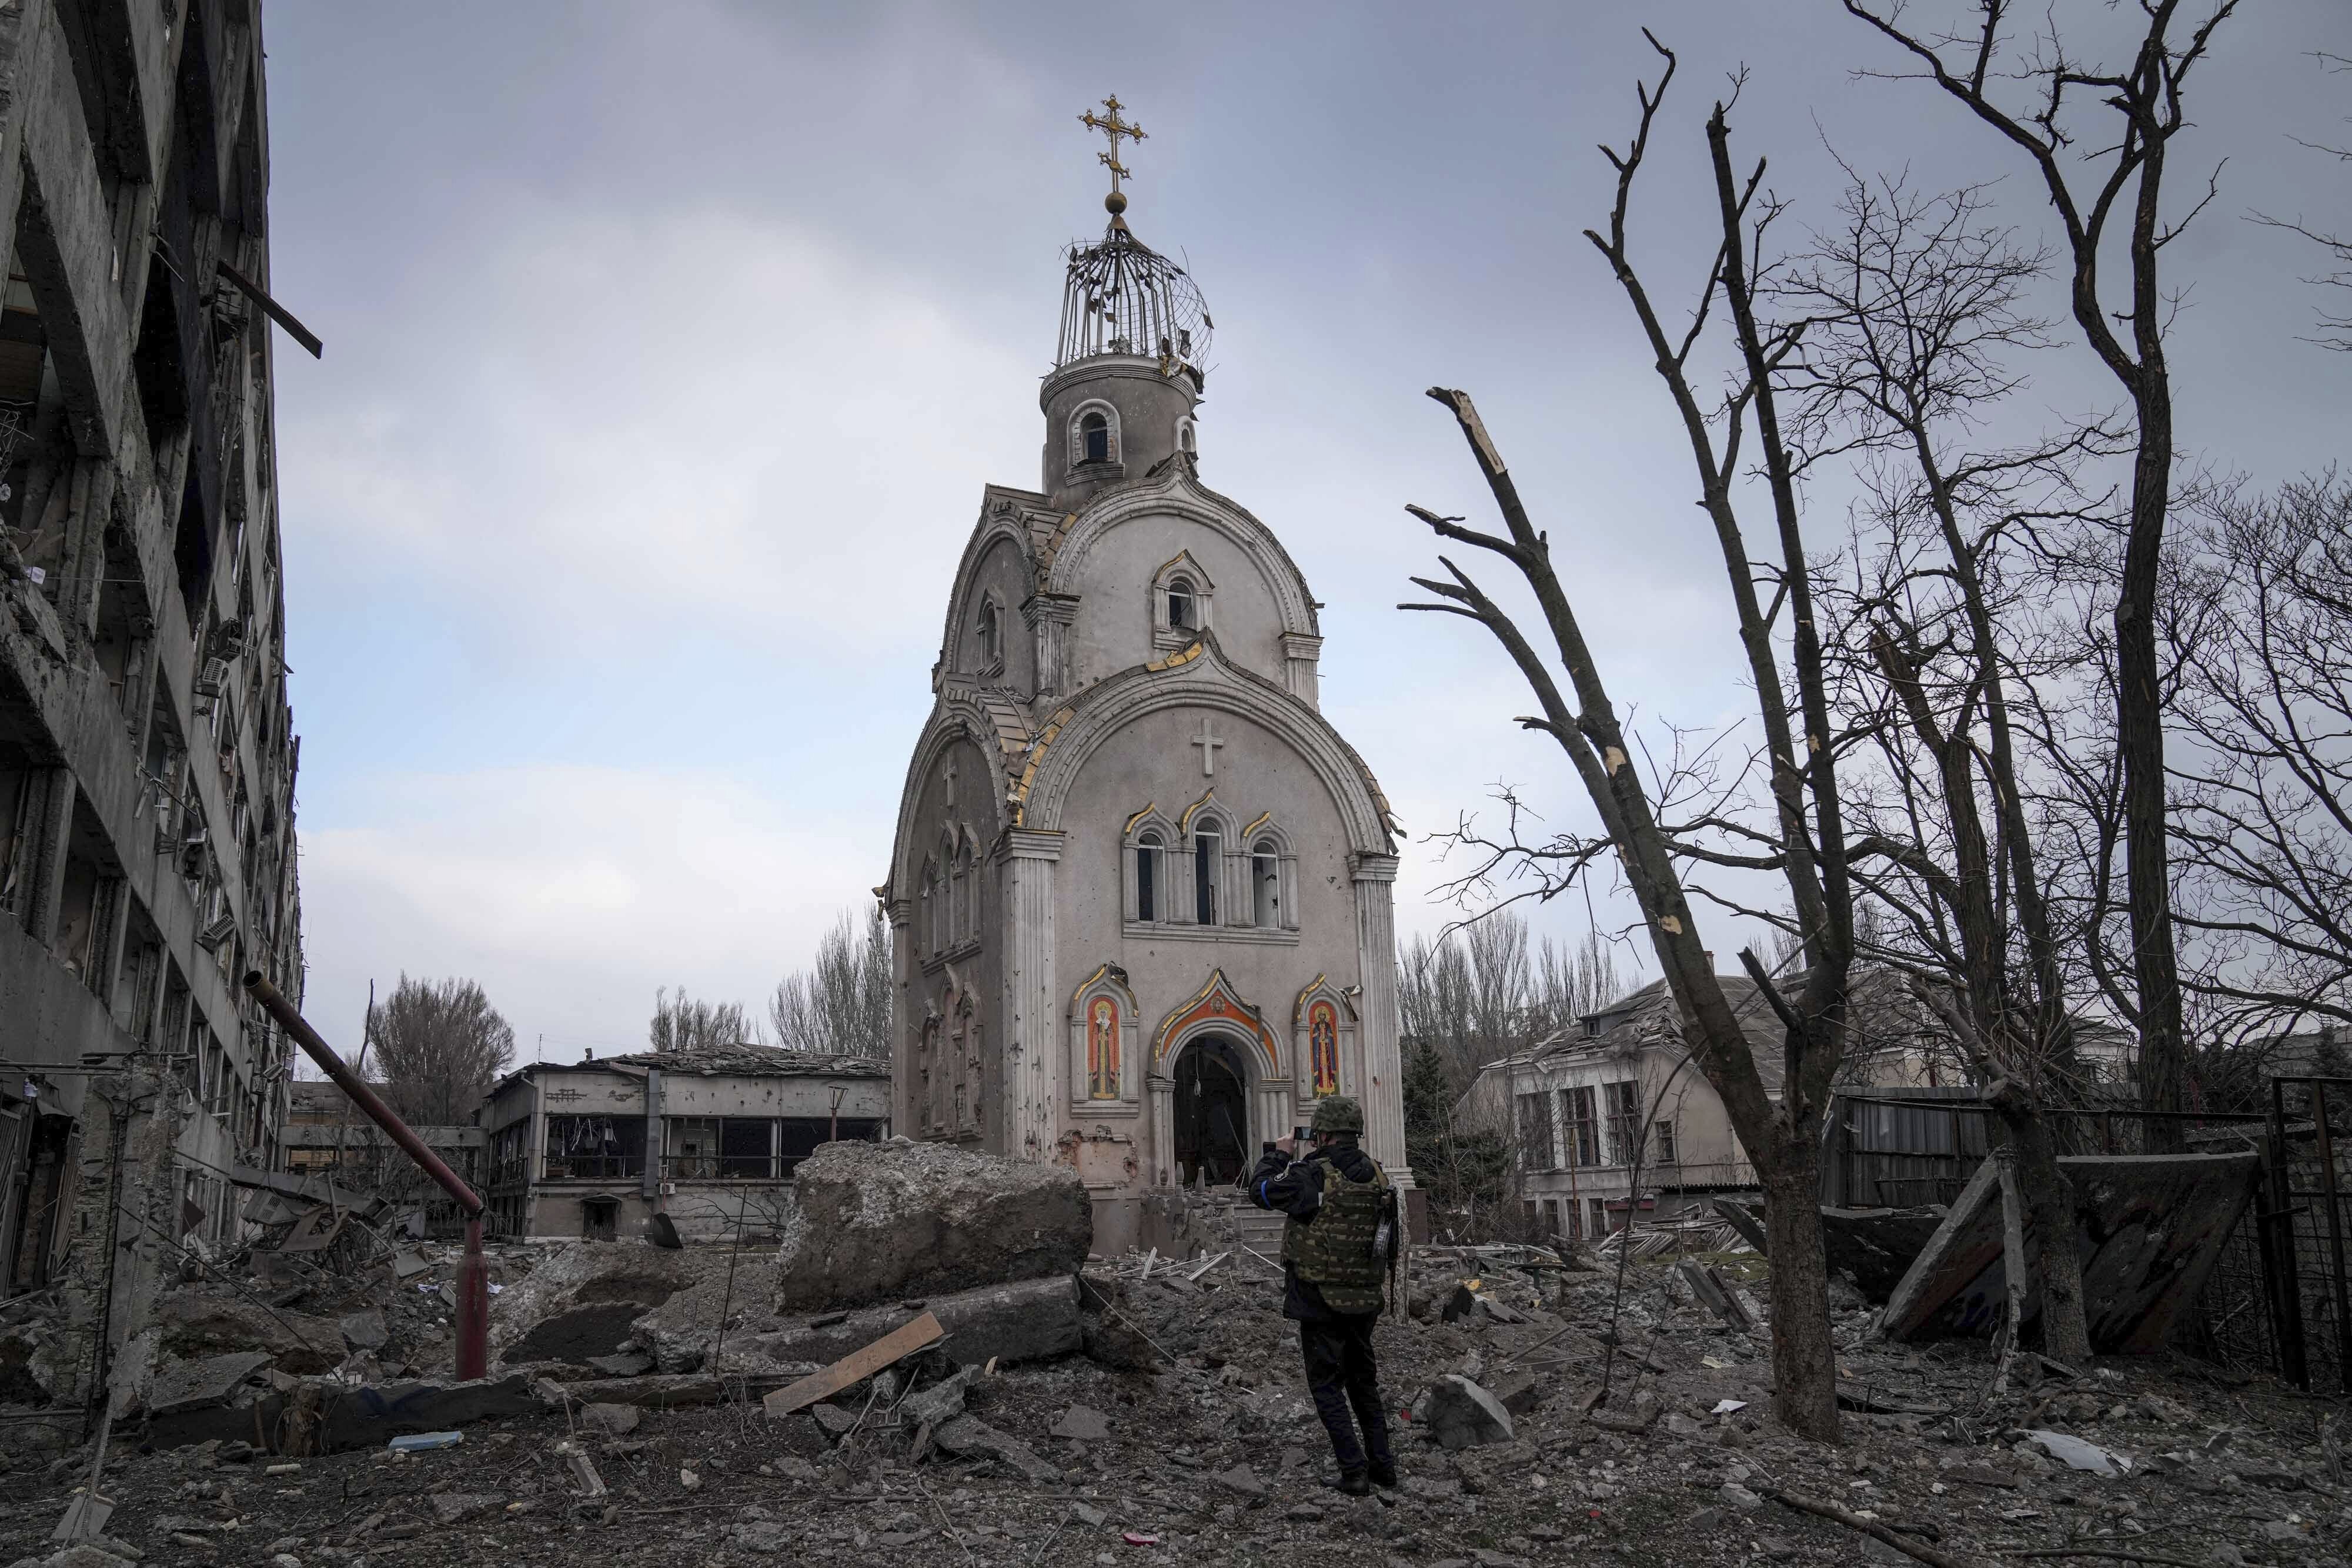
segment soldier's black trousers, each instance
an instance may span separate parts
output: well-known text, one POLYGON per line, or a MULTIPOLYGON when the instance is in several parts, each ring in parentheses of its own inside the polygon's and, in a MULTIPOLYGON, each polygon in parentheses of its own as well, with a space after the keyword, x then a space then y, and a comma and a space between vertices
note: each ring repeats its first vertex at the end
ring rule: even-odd
POLYGON ((1368 1462, 1387 1464, 1391 1459, 1387 1423, 1377 1385, 1377 1372, 1371 1338, 1377 1314, 1333 1314, 1319 1321, 1300 1321, 1299 1328, 1307 1377, 1317 1411, 1330 1437, 1336 1459, 1343 1473, 1363 1470, 1368 1462))

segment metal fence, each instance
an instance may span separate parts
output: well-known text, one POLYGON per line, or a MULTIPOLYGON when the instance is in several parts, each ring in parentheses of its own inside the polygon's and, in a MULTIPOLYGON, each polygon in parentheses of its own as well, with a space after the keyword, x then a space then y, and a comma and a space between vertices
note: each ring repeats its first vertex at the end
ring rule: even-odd
POLYGON ((2347 1301, 2347 1238, 2352 1236, 2352 1176, 2344 1163, 2352 1156, 2352 1077, 2295 1077, 2272 1081, 2263 1195, 2257 1221, 2256 1249, 2274 1347, 2274 1367, 2284 1377, 2308 1390, 2352 1393, 2352 1301, 2347 1301))

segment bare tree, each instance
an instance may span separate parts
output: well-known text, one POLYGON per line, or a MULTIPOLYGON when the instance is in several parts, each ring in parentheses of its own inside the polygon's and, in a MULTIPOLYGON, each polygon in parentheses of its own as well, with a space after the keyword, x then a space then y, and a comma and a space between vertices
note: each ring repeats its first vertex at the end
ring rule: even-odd
POLYGON ((740 1003, 715 1003, 691 999, 681 986, 673 997, 667 988, 657 988, 656 1008, 648 1025, 648 1038, 653 1050, 663 1052, 734 1047, 748 1043, 762 1043, 759 1029, 740 1003))
POLYGON ((2352 485, 2331 476, 2288 485, 2273 495, 2222 494, 2199 532, 2200 559, 2179 572, 2177 612, 2164 618, 2168 653, 2181 671, 2177 722, 2189 742, 2175 759, 2176 838, 2182 866, 2183 927, 2197 939, 2188 988, 2216 1009, 2221 1032, 2273 1031, 2315 1017, 2352 1023, 2352 485))
MULTIPOLYGON (((2301 220, 2286 220, 2263 215, 2255 221, 2296 234, 2317 246, 2336 269, 2305 280, 2324 290, 2352 291, 2352 231, 2315 229, 2301 220)), ((2323 308, 2319 316, 2319 336, 2312 340, 2335 350, 2352 352, 2352 313, 2338 313, 2323 308)), ((2334 74, 2352 74, 2352 58, 2320 50, 2315 57, 2324 69, 2334 74)), ((2307 142, 2299 144, 2344 162, 2352 162, 2352 147, 2307 142)))
POLYGON ((1851 589, 1825 596, 1843 707, 1849 713, 1850 780, 1874 758, 1875 789, 1850 787, 1856 882, 1895 919, 1860 950, 1908 970, 1993 1093, 2042 1237, 2045 1340, 2053 1354, 2073 1361, 2089 1354, 2072 1203, 2042 1109, 2067 1093, 2074 1056, 2066 965, 2011 710, 2035 680, 2060 682, 2084 656, 2069 626, 2048 637, 2031 615, 2045 580, 2032 545, 2040 529, 2084 518, 2074 476, 2079 464, 2116 450, 2115 437, 2095 425, 2021 448, 1979 453, 1967 444, 1986 413, 2021 386, 2010 359, 2047 340, 2024 302, 2046 261, 1986 220, 1979 191, 1921 197, 1896 181, 1850 183, 1839 215, 1781 279, 1776 298, 1806 329, 1804 359, 1786 376, 1801 411, 1792 440, 1803 468, 1843 459, 1858 472, 1865 499, 1851 589))
MULTIPOLYGON (((2161 284, 2159 253, 2212 197, 2214 186, 2178 222, 2167 222, 2162 201, 2172 139, 2184 128, 2183 87, 2238 0, 2209 0, 2201 20, 2178 37, 2183 0, 2138 0, 2144 25, 2125 67, 2084 65, 2071 57, 2053 23, 2020 39, 2009 26, 2011 0, 1975 0, 1973 26, 1937 31, 1904 26, 1902 6, 1843 0, 1846 9, 1905 50, 1931 81, 2022 153, 2036 171, 2064 230, 2072 313, 2082 336, 2132 401, 2137 439, 2114 607, 2116 742, 2121 763, 2124 840, 2141 1092, 2148 1110, 2171 1113, 2184 1108, 2187 1050, 2169 891, 2162 683, 2158 653, 2158 596, 2176 451, 2166 330, 2173 303, 2161 284), (2118 219, 2128 282, 2119 301, 2103 267, 2111 252, 2110 225, 2118 219), (2011 83, 2023 83, 2022 102, 2007 108, 1994 96, 2011 83), (2077 142, 2084 133, 2113 138, 2085 158, 2077 142), (2116 116, 2092 132, 2084 120, 2095 113, 2116 116)), ((2151 1137, 2178 1139, 2178 1129, 2151 1117, 2151 1137)))
POLYGON ((374 1046, 385 1099, 405 1120, 425 1124, 458 1124, 469 1120, 494 1082, 514 1059, 514 1034, 475 980, 453 977, 433 982, 403 974, 390 996, 370 1009, 368 1036, 374 1046))
POLYGON ((890 930, 878 907, 870 909, 862 931, 846 911, 819 941, 813 967, 780 980, 769 1006, 769 1019, 779 1044, 790 1049, 880 1059, 890 1056, 888 1030, 892 971, 890 930))
POLYGON ((1537 950, 1532 985, 1531 1033, 1539 1037, 1571 1029, 1580 1019, 1601 1010, 1624 996, 1633 986, 1619 969, 1614 945, 1595 929, 1571 946, 1543 937, 1537 950))
POLYGON ((1607 232, 1587 232, 1627 297, 1688 441, 1703 507, 1723 560, 1762 738, 1767 802, 1745 814, 1730 800, 1688 821, 1665 818, 1643 769, 1551 559, 1547 537, 1533 526, 1500 454, 1466 393, 1436 388, 1429 394, 1454 412, 1506 526, 1499 536, 1413 507, 1438 535, 1498 557, 1532 591, 1553 644, 1557 671, 1501 605, 1454 561, 1441 558, 1445 578, 1413 580, 1437 601, 1405 607, 1462 615, 1483 624, 1513 659, 1541 708, 1520 724, 1554 738, 1580 779, 1606 837, 1563 835, 1546 844, 1480 843, 1487 865, 1533 878, 1545 897, 1613 854, 1638 904, 1697 1065, 1719 1095, 1768 1194, 1776 1413, 1794 1431, 1828 1441, 1840 1435, 1817 1189, 1822 1122, 1843 1045, 1853 905, 1826 671, 1790 449, 1784 439, 1776 380, 1796 343, 1759 319, 1756 275, 1776 203, 1758 200, 1764 167, 1735 171, 1727 106, 1719 101, 1706 121, 1717 232, 1688 322, 1669 327, 1631 253, 1629 204, 1675 61, 1652 37, 1665 65, 1655 90, 1641 86, 1639 127, 1625 152, 1605 150, 1619 177, 1607 232), (1733 904, 1688 874, 1708 865, 1779 873, 1806 946, 1804 976, 1784 995, 1751 951, 1740 956, 1784 1030, 1782 1092, 1768 1093, 1746 1034, 1717 974, 1692 907, 1693 894, 1733 904), (1751 434, 1761 456, 1770 524, 1764 558, 1754 555, 1735 484, 1751 434), (1719 400, 1703 395, 1692 357, 1710 323, 1729 319, 1728 390, 1719 400))

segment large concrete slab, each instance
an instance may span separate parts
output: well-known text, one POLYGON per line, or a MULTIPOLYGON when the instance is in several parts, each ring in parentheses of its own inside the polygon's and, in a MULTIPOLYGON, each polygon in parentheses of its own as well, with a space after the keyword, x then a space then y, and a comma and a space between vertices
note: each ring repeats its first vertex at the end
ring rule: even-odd
POLYGON ((1074 1275, 1084 1263, 1094 1236, 1087 1189, 1073 1168, 970 1153, 943 1144, 893 1141, 886 1144, 833 1143, 823 1145, 793 1171, 797 1205, 785 1228, 777 1263, 777 1307, 780 1312, 819 1312, 1034 1278, 1074 1275))
POLYGON ((759 1352, 778 1361, 834 1362, 906 1324, 925 1310, 932 1313, 947 1334, 943 1348, 960 1364, 981 1364, 992 1358, 1007 1365, 1075 1354, 1082 1345, 1078 1285, 1075 1275, 1066 1274, 927 1297, 919 1309, 896 1304, 789 1322, 779 1330, 754 1337, 759 1352))
MULTIPOLYGON (((2064 1156, 2057 1162, 2074 1190, 2092 1348, 2099 1354, 2146 1354, 2161 1348, 2200 1291, 2224 1244, 2252 1198, 2259 1156, 2250 1151, 2171 1155, 2064 1156)), ((1989 1159, 1979 1168, 1890 1298, 1883 1322, 1888 1338, 1909 1341, 1990 1335, 2000 1320, 2007 1291, 2001 1232, 2002 1216, 1996 1162, 1989 1159)), ((2029 1216, 2023 1228, 2027 1265, 2026 1322, 2039 1315, 2039 1236, 2029 1216)))

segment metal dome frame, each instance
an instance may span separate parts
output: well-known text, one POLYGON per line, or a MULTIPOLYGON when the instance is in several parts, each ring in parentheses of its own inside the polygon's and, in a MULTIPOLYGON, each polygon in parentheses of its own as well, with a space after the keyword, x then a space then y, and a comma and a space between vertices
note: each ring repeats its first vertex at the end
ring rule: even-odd
POLYGON ((1188 368, 1197 379, 1202 375, 1213 327, 1203 298, 1185 269, 1142 244, 1116 216, 1098 245, 1069 247, 1055 371, 1085 359, 1107 355, 1157 359, 1163 375, 1188 368))

